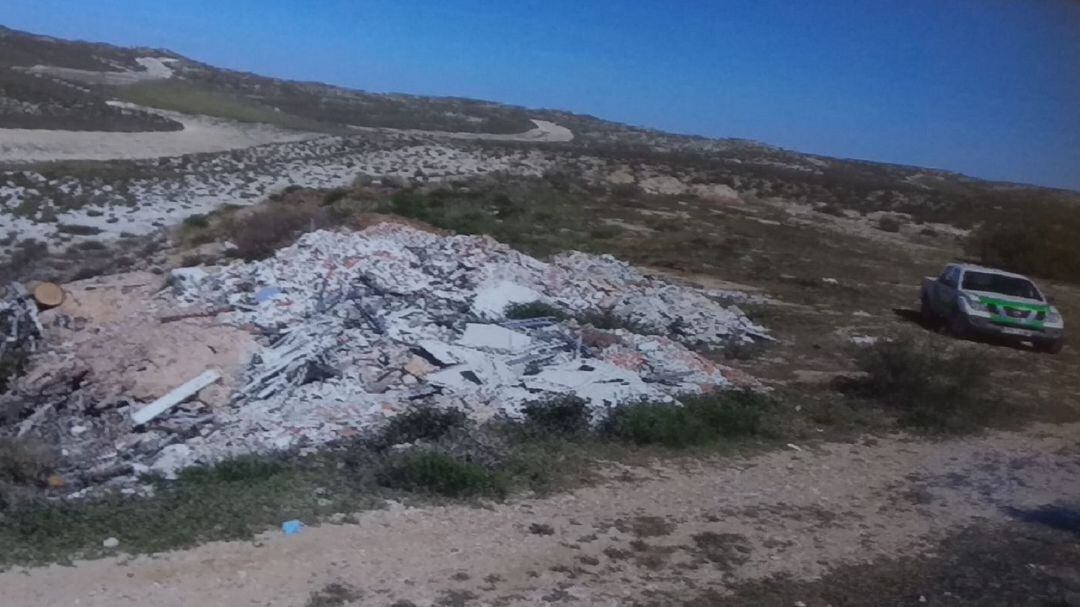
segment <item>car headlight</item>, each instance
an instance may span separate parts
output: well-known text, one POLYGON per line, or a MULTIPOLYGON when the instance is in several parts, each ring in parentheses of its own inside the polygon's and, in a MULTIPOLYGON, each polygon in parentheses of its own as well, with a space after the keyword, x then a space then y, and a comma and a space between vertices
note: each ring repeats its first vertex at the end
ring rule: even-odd
POLYGON ((1045 322, 1049 324, 1060 324, 1063 322, 1063 318, 1059 311, 1055 307, 1050 307, 1047 313, 1045 322))
POLYGON ((971 311, 985 313, 989 313, 989 308, 979 300, 979 298, 962 292, 962 298, 967 308, 971 311))

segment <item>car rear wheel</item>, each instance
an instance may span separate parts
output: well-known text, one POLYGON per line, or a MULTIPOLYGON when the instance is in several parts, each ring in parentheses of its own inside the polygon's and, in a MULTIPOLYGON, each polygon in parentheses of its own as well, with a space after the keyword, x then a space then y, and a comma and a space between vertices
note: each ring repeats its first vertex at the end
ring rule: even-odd
POLYGON ((938 320, 935 315, 928 297, 924 294, 921 298, 920 314, 923 321, 926 325, 932 327, 938 325, 938 320))

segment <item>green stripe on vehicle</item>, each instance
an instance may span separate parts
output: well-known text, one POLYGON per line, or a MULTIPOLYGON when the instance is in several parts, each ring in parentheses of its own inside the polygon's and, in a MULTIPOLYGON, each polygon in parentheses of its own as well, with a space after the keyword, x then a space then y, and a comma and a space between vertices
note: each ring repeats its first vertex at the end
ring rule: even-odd
POLYGON ((1049 312, 1049 306, 1045 304, 1034 304, 1020 303, 988 297, 980 297, 979 300, 983 305, 993 305, 999 307, 1006 307, 1014 309, 1047 313, 1049 312))
MULTIPOLYGON (((1038 313, 1049 314, 1049 306, 1045 304, 1033 304, 1021 303, 989 297, 980 297, 979 302, 986 306, 993 306, 1000 310, 1009 309, 1026 311, 1032 316, 1038 313)), ((1028 329, 1040 330, 1044 328, 1044 321, 1032 318, 1024 319, 1011 318, 999 312, 992 315, 990 319, 990 323, 1028 329)))

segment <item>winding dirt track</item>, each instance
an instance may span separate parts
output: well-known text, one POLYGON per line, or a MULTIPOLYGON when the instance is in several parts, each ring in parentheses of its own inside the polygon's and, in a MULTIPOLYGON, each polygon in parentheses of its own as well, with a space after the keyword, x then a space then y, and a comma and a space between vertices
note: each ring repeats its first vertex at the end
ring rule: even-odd
POLYGON ((670 604, 731 583, 783 573, 800 580, 819 576, 834 566, 869 561, 882 556, 919 555, 934 550, 934 542, 951 531, 976 522, 991 525, 1008 521, 1011 513, 1080 497, 1080 424, 1032 427, 1021 433, 996 433, 964 440, 929 442, 900 437, 788 450, 751 457, 664 467, 618 469, 607 482, 568 494, 476 508, 462 506, 415 508, 394 507, 360 515, 358 524, 321 526, 287 537, 273 531, 255 542, 217 543, 155 557, 116 558, 0 574, 0 592, 5 606, 172 606, 303 605, 311 593, 333 582, 349 584, 363 594, 355 604, 388 605, 403 599, 417 604, 528 605, 574 600, 581 605, 624 605, 647 597, 658 604, 670 604), (533 523, 551 526, 552 534, 529 532, 533 523))

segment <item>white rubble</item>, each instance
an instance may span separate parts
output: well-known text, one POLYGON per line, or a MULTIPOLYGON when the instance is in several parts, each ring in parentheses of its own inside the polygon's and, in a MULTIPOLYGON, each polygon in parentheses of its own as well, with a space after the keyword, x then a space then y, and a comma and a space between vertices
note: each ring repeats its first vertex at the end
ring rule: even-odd
POLYGON ((268 259, 213 269, 199 280, 182 280, 160 296, 199 309, 226 309, 217 322, 256 331, 267 343, 250 361, 246 385, 235 393, 232 405, 217 410, 201 435, 163 450, 152 469, 174 475, 175 466, 252 452, 311 447, 370 431, 388 418, 413 405, 460 408, 477 420, 499 415, 517 416, 523 403, 570 392, 588 400, 596 411, 631 400, 669 400, 680 395, 730 387, 724 368, 689 350, 687 346, 715 346, 766 334, 735 307, 725 305, 703 290, 674 285, 647 276, 615 258, 573 252, 542 262, 484 236, 444 236, 394 223, 381 223, 360 232, 312 232, 268 259), (551 319, 505 320, 503 312, 509 303, 543 302, 572 317, 593 314, 624 319, 633 330, 598 331, 577 320, 556 322, 551 319))

